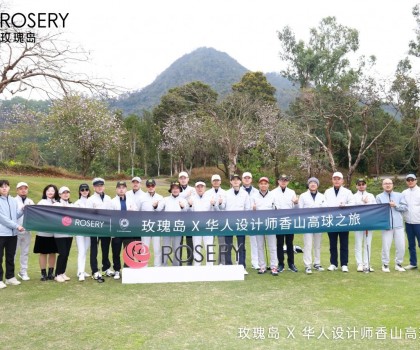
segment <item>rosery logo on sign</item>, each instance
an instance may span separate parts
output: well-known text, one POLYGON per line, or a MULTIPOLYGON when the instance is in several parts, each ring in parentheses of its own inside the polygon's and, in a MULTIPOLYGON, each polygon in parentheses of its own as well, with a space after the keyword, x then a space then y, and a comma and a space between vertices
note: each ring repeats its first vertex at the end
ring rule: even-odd
POLYGON ((62 221, 63 226, 69 226, 73 224, 74 222, 74 226, 84 227, 99 228, 103 228, 104 224, 104 221, 92 220, 78 219, 74 219, 74 220, 69 216, 64 216, 61 221, 62 221))
POLYGON ((72 223, 72 218, 68 216, 64 216, 62 219, 62 222, 63 226, 70 226, 72 223))

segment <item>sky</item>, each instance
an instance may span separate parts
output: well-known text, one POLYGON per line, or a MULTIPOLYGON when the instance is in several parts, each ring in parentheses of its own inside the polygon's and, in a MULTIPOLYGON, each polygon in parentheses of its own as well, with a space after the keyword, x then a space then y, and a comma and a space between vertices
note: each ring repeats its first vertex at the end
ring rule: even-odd
POLYGON ((391 77, 399 60, 407 55, 408 42, 415 37, 414 31, 416 24, 411 12, 417 1, 407 0, 398 1, 392 0, 288 0, 139 0, 135 1, 89 0, 15 0, 9 2, 9 12, 54 12, 69 13, 62 35, 76 46, 81 46, 90 53, 90 63, 77 68, 94 78, 103 78, 130 91, 141 89, 149 84, 178 58, 200 47, 211 47, 228 54, 251 71, 279 72, 286 67, 279 57, 280 43, 276 33, 286 26, 291 27, 298 39, 308 40, 309 29, 317 26, 322 18, 334 15, 340 24, 359 30, 360 49, 357 54, 377 57, 376 73, 383 78, 391 77))

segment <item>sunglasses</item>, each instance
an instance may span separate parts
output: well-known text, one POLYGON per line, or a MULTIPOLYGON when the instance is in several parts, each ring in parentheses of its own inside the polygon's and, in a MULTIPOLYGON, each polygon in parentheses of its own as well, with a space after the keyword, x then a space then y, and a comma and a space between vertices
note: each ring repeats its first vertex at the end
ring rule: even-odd
POLYGON ((416 181, 416 179, 410 178, 405 180, 408 182, 412 182, 416 181))
POLYGON ((155 187, 155 185, 151 184, 146 186, 148 188, 155 187))
POLYGON ((89 192, 89 189, 88 189, 82 188, 84 189, 80 189, 80 192, 89 192))

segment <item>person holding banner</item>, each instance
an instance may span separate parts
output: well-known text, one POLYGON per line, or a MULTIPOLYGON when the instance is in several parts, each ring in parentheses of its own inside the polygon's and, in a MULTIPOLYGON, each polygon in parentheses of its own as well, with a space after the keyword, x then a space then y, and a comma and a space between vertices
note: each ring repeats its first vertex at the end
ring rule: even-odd
MULTIPOLYGON (((56 244, 53 233, 37 232, 35 240, 33 252, 40 254, 39 259, 39 263, 41 271, 41 281, 54 280, 54 269, 56 261, 56 253, 58 252, 56 244), (48 261, 48 276, 46 270, 47 266, 47 259, 48 261)), ((36 205, 53 205, 54 203, 59 201, 59 197, 58 190, 56 186, 52 184, 45 186, 43 191, 42 198, 36 205)))
POLYGON ((395 255, 395 270, 401 272, 407 271, 402 267, 405 251, 405 240, 403 222, 403 214, 408 208, 405 198, 401 193, 393 191, 393 181, 389 178, 385 178, 382 183, 384 191, 375 197, 378 204, 389 203, 390 207, 390 230, 382 230, 382 271, 388 273, 390 272, 389 266, 390 260, 390 250, 392 242, 394 239, 396 252, 395 255))
MULTIPOLYGON (((86 258, 87 254, 87 250, 89 249, 91 241, 90 237, 82 236, 76 236, 76 240, 78 251, 78 262, 77 275, 80 282, 85 281, 85 277, 91 276, 85 272, 86 258)), ((90 189, 88 184, 84 183, 79 186, 79 198, 74 204, 75 207, 86 208, 87 200, 90 194, 90 189)))
MULTIPOLYGON (((29 253, 31 242, 31 233, 27 230, 18 233, 17 244, 17 249, 20 248, 20 271, 18 272, 18 276, 22 281, 26 281, 31 280, 27 273, 29 257, 29 253)), ((27 197, 29 188, 27 182, 19 182, 16 187, 17 191, 17 195, 15 198, 18 204, 19 210, 23 209, 24 206, 29 205, 34 205, 34 203, 31 199, 27 197)), ((18 225, 23 225, 23 214, 18 220, 18 225)))
MULTIPOLYGON (((357 266, 357 272, 361 272, 366 271, 373 272, 374 270, 372 267, 370 262, 371 258, 371 247, 372 237, 373 231, 369 230, 363 231, 355 231, 355 255, 357 266), (362 250, 364 253, 363 255, 362 250)), ((373 194, 366 191, 367 185, 365 179, 361 178, 356 181, 357 192, 354 195, 355 205, 367 205, 376 204, 376 200, 373 194)))
MULTIPOLYGON (((312 248, 314 252, 314 263, 313 268, 318 271, 325 271, 321 264, 321 249, 322 233, 305 233, 303 236, 304 247, 303 252, 303 261, 305 268, 305 274, 312 274, 312 248)), ((319 180, 315 177, 310 177, 307 182, 308 190, 300 195, 298 203, 299 208, 308 208, 327 207, 327 203, 324 195, 318 192, 319 184, 319 180)))
MULTIPOLYGON (((165 211, 176 212, 187 211, 187 207, 188 205, 186 200, 180 196, 181 190, 181 184, 177 181, 173 181, 175 182, 171 182, 170 187, 168 191, 171 194, 168 196, 163 198, 158 204, 157 211, 165 211)), ((181 252, 182 248, 181 243, 181 236, 163 236, 162 242, 163 266, 168 266, 168 259, 172 259, 172 266, 181 266, 181 252)))
MULTIPOLYGON (((251 204, 250 197, 241 185, 241 177, 237 174, 232 174, 230 182, 232 187, 226 192, 226 205, 225 210, 228 211, 251 210, 251 204)), ((244 269, 244 275, 249 274, 246 270, 246 250, 245 246, 246 240, 246 235, 236 235, 238 249, 236 250, 238 263, 239 265, 243 265, 244 269)), ((226 265, 232 265, 232 260, 231 253, 233 245, 233 236, 225 236, 225 241, 227 245, 226 260, 226 265)))
MULTIPOLYGON (((276 235, 256 235, 258 255, 258 263, 259 267, 258 274, 264 274, 267 268, 266 263, 265 254, 266 246, 267 244, 270 255, 270 262, 271 274, 274 276, 278 276, 278 267, 276 237, 276 235)), ((274 210, 274 197, 271 191, 269 191, 269 179, 266 177, 261 177, 258 182, 259 190, 257 193, 254 193, 251 199, 252 207, 253 210, 274 210)))
MULTIPOLYGON (((180 197, 183 198, 188 201, 189 198, 193 195, 195 191, 193 187, 188 184, 189 182, 189 176, 187 172, 183 171, 181 171, 178 176, 178 180, 181 186, 181 190, 180 197)), ((191 266, 193 262, 193 254, 192 254, 194 247, 192 236, 187 236, 185 237, 186 241, 186 244, 188 248, 187 251, 187 266, 191 266)), ((181 245, 183 245, 184 240, 184 236, 182 236, 181 239, 181 245)), ((182 249, 180 253, 181 261, 182 259, 182 249)))
MULTIPOLYGON (((73 239, 73 236, 66 234, 59 233, 54 233, 54 238, 56 243, 58 254, 56 265, 55 281, 62 283, 70 280, 70 278, 65 274, 72 243, 73 239)), ((68 187, 64 186, 59 189, 60 200, 52 205, 56 206, 69 207, 73 207, 73 205, 70 201, 70 191, 68 187)))
POLYGON ((134 177, 133 177, 131 181, 132 185, 132 189, 126 192, 126 195, 132 202, 133 200, 138 209, 140 205, 140 200, 142 196, 143 196, 145 192, 141 189, 141 183, 142 181, 140 177, 136 176, 134 177))
MULTIPOLYGON (((110 277, 114 275, 114 271, 110 269, 111 265, 109 258, 109 250, 111 238, 109 237, 91 237, 90 263, 92 271, 92 278, 99 283, 103 283, 104 281, 98 267, 97 257, 98 253, 98 243, 101 242, 102 258, 102 269, 106 276, 110 277)), ((90 197, 88 199, 86 203, 86 208, 99 209, 111 209, 111 198, 104 193, 105 187, 105 180, 101 178, 94 178, 92 182, 94 189, 94 194, 90 197)))
MULTIPOLYGON (((348 249, 349 231, 344 232, 328 232, 330 247, 330 261, 331 265, 328 267, 328 271, 334 271, 338 269, 338 238, 340 241, 340 260, 342 272, 348 273, 348 249)), ((334 172, 332 176, 332 182, 333 186, 325 191, 325 197, 329 207, 341 207, 354 205, 354 201, 353 194, 350 190, 343 187, 344 180, 342 172, 334 172)))

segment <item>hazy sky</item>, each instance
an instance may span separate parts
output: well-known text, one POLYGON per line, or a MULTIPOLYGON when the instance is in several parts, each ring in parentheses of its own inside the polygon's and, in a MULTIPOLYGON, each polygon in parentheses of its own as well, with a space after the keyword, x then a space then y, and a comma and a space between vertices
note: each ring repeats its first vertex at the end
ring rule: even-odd
POLYGON ((81 69, 92 76, 108 78, 115 84, 131 89, 139 89, 149 84, 175 60, 199 47, 211 47, 227 53, 241 64, 252 71, 279 72, 284 66, 279 58, 280 43, 276 32, 288 24, 299 38, 306 40, 309 35, 309 28, 317 26, 323 17, 336 16, 339 23, 360 30, 360 54, 377 56, 377 71, 384 77, 392 75, 399 60, 406 56, 409 39, 414 39, 415 20, 410 12, 417 1, 405 0, 288 0, 148 0, 126 1, 104 0, 100 1, 76 0, 15 0, 9 3, 10 12, 70 12, 64 34, 75 44, 79 44, 91 53, 91 64, 81 69))

